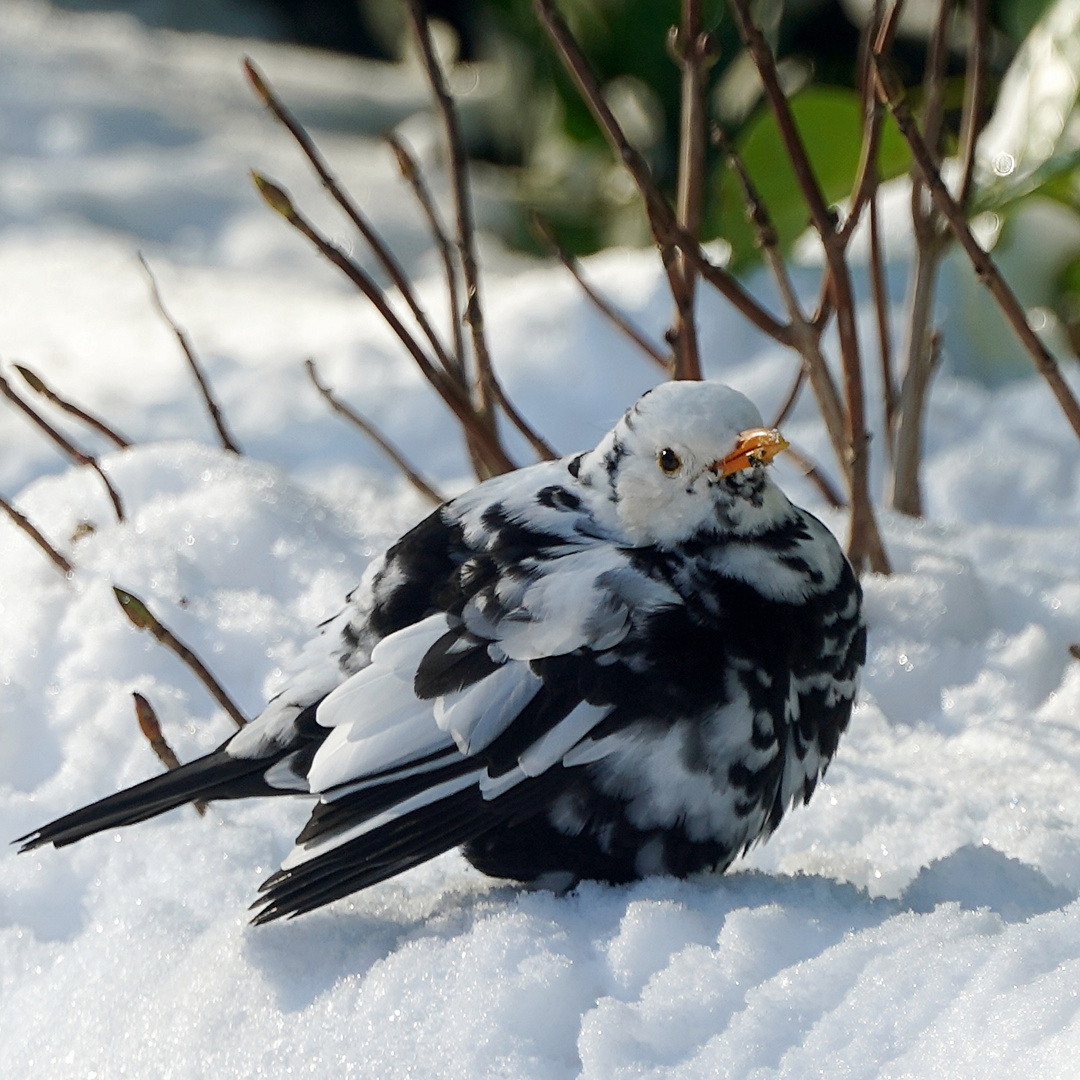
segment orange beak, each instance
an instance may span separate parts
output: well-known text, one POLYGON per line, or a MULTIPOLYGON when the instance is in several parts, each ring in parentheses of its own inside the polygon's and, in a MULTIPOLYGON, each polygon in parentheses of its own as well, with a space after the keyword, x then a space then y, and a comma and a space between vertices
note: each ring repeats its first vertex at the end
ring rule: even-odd
POLYGON ((790 445, 777 429, 758 428, 746 430, 738 435, 735 449, 728 455, 710 465, 708 469, 713 470, 725 477, 752 466, 768 464, 778 454, 790 445))

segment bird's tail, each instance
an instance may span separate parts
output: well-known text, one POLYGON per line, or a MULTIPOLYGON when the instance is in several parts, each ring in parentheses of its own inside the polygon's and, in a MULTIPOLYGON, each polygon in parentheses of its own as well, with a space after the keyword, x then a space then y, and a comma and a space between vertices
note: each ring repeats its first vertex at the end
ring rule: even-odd
POLYGON ((20 851, 27 851, 49 843, 61 847, 107 829, 141 822, 189 802, 288 793, 267 784, 263 774, 275 763, 276 758, 245 759, 230 755, 223 745, 210 754, 69 813, 13 841, 22 844, 20 851))

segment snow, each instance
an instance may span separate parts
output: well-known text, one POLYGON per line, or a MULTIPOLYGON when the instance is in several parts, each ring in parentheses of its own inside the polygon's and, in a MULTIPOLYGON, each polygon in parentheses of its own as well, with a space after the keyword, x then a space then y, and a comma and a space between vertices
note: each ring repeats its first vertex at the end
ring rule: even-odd
MULTIPOLYGON (((213 805, 204 819, 189 809, 61 850, 0 853, 0 1076, 13 1078, 216 1077, 665 1077, 1071 1077, 1080 1045, 1080 725, 1080 665, 1067 650, 1080 636, 1080 454, 1046 387, 1032 377, 989 388, 943 371, 936 382, 928 426, 925 522, 882 516, 895 576, 865 580, 871 636, 863 693, 849 732, 817 796, 724 877, 682 882, 661 878, 617 888, 587 883, 565 897, 485 879, 454 853, 298 921, 252 929, 244 912, 259 883, 284 857, 307 812, 303 800, 213 805)), ((302 648, 379 551, 425 511, 424 504, 358 435, 331 416, 305 379, 300 361, 313 355, 334 387, 380 423, 448 491, 469 483, 455 428, 371 312, 254 196, 245 172, 252 164, 280 178, 305 206, 320 207, 318 191, 284 137, 244 92, 236 58, 246 50, 323 119, 340 86, 381 118, 422 95, 402 74, 270 45, 148 34, 120 16, 61 16, 40 3, 9 0, 0 27, 0 350, 126 431, 139 445, 119 453, 88 437, 124 500, 129 519, 118 524, 96 475, 66 465, 20 416, 0 409, 0 485, 78 567, 68 581, 6 521, 0 522, 0 835, 10 838, 161 768, 135 727, 131 691, 148 696, 181 760, 213 748, 232 724, 178 660, 128 624, 110 593, 113 583, 141 595, 252 714, 302 659, 302 648), (167 305, 194 340, 247 458, 218 450, 173 339, 151 307, 135 250, 156 269, 167 305)), ((493 350, 511 393, 561 450, 588 448, 656 373, 589 308, 562 270, 510 257, 487 240, 485 292, 493 350)), ((327 121, 319 142, 406 259, 432 312, 443 302, 421 225, 378 142, 327 121)), ((707 302, 702 336, 714 372, 754 398, 767 416, 784 397, 795 365, 718 303, 707 302)), ((618 251, 590 260, 589 274, 657 336, 670 316, 660 272, 650 254, 618 251)), ((829 451, 807 398, 785 433, 824 464, 829 451)), ((842 532, 843 522, 781 458, 776 473, 792 495, 842 532)), ((422 148, 428 128, 414 118, 405 127, 422 148)))

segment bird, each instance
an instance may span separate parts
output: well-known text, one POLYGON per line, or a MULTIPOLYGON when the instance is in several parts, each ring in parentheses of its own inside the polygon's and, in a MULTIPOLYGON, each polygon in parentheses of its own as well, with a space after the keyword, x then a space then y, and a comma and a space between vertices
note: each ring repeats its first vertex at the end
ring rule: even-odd
POLYGON ((207 755, 74 811, 20 838, 22 850, 67 845, 92 834, 142 821, 189 802, 300 794, 317 800, 292 850, 259 891, 253 923, 300 915, 408 870, 455 847, 483 874, 566 892, 588 878, 619 885, 649 876, 720 872, 775 830, 789 807, 809 801, 850 720, 867 646, 859 581, 835 538, 817 518, 792 503, 771 478, 769 465, 788 444, 743 394, 716 381, 671 381, 643 395, 593 449, 491 478, 443 504, 388 548, 305 652, 311 659, 256 718, 207 755))

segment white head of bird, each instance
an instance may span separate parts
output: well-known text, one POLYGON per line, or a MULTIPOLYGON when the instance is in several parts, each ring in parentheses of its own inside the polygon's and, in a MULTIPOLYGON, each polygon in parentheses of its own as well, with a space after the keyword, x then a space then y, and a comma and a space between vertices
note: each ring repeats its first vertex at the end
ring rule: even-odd
POLYGON ((629 542, 636 545, 652 544, 665 548, 699 535, 728 535, 747 538, 771 529, 793 512, 789 501, 765 473, 765 466, 788 445, 776 429, 764 429, 758 409, 740 393, 717 382, 672 382, 660 385, 639 399, 598 446, 582 460, 579 475, 583 482, 607 493, 611 501, 609 512, 629 542))

